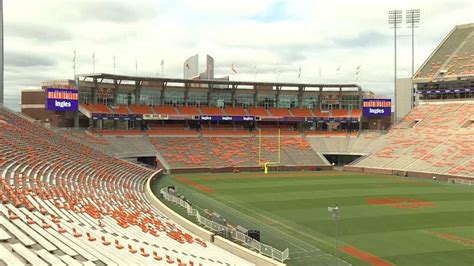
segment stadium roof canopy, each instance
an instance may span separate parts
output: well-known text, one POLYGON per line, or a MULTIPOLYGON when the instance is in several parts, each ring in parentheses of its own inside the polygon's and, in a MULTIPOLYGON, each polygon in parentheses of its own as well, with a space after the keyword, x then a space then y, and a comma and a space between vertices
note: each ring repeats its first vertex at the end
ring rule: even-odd
POLYGON ((470 23, 470 24, 458 25, 452 30, 436 48, 415 74, 414 79, 414 83, 418 83, 444 81, 470 79, 474 78, 474 23, 470 23))
POLYGON ((80 81, 86 81, 92 79, 96 79, 99 83, 103 80, 130 81, 140 82, 147 81, 145 82, 168 83, 197 84, 212 85, 223 85, 235 88, 239 86, 268 86, 279 87, 310 88, 354 88, 361 91, 360 85, 356 84, 338 84, 334 83, 330 84, 322 83, 298 83, 276 82, 263 82, 241 81, 231 81, 215 79, 210 80, 198 79, 163 78, 157 77, 144 77, 138 76, 118 75, 103 73, 97 73, 95 74, 83 74, 77 75, 80 81))

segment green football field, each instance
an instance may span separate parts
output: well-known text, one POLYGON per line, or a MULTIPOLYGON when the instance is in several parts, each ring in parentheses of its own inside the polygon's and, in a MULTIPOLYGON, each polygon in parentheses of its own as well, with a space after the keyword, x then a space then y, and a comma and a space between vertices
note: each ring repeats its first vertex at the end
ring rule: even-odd
MULTIPOLYGON (((335 265, 334 254, 346 262, 355 265, 474 265, 474 187, 462 185, 455 185, 442 181, 340 172, 274 172, 267 175, 259 173, 215 174, 185 174, 165 176, 153 186, 155 193, 162 187, 172 184, 177 185, 180 193, 186 196, 193 205, 203 213, 204 209, 216 211, 225 217, 229 223, 242 225, 248 229, 256 229, 261 231, 261 241, 282 250, 288 247, 290 251, 290 259, 284 262, 290 265, 335 265), (339 206, 340 212, 337 247, 336 252, 336 224, 328 211, 328 206, 333 206, 336 202, 339 206)), ((178 206, 173 206, 174 210, 180 210, 178 206)), ((338 261, 339 265, 344 265, 343 261, 338 261)))

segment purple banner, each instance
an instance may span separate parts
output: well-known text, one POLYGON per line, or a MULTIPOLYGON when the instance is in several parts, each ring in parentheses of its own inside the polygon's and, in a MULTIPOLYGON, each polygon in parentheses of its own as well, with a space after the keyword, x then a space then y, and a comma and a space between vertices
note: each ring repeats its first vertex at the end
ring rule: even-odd
POLYGON ((51 88, 47 88, 47 109, 54 111, 78 111, 78 90, 67 89, 51 88))
POLYGON ((391 99, 363 99, 363 116, 367 117, 374 116, 391 116, 391 99))
POLYGON ((239 122, 248 121, 255 121, 255 117, 251 116, 212 116, 214 115, 209 116, 203 115, 205 116, 199 116, 199 120, 204 121, 235 121, 239 122))
POLYGON ((431 90, 418 90, 417 93, 420 94, 433 94, 452 93, 461 93, 470 92, 474 92, 474 88, 461 88, 457 89, 449 89, 431 90))

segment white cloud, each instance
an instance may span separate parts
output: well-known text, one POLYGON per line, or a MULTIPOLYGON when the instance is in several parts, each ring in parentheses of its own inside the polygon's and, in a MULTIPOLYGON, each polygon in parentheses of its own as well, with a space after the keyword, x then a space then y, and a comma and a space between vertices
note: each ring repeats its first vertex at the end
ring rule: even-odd
MULTIPOLYGON (((88 73, 92 71, 92 52, 96 53, 96 72, 113 72, 112 56, 116 56, 117 73, 134 75, 135 71, 135 56, 138 60, 138 75, 156 75, 160 70, 160 60, 165 58, 165 76, 182 77, 182 65, 185 58, 196 53, 212 55, 215 59, 217 76, 231 74, 230 64, 235 63, 240 72, 235 78, 241 80, 251 80, 255 79, 254 66, 257 66, 259 80, 276 81, 276 69, 280 69, 279 81, 324 82, 355 82, 355 66, 362 65, 360 82, 363 88, 384 95, 391 95, 393 88, 393 33, 387 25, 388 9, 421 9, 421 25, 416 31, 416 67, 420 65, 444 37, 455 25, 472 22, 474 3, 468 0, 446 1, 418 0, 384 1, 354 1, 270 0, 256 1, 250 0, 236 1, 192 0, 172 1, 136 0, 132 1, 118 0, 97 1, 93 0, 17 0, 4 2, 5 38, 5 75, 6 101, 18 103, 20 89, 40 84, 41 80, 71 78, 73 74, 72 65, 72 50, 77 49, 77 73, 88 73), (297 78, 299 65, 303 67, 301 80, 297 78), (336 68, 341 65, 341 72, 336 76, 336 68), (322 70, 322 79, 319 78, 319 65, 322 70)), ((409 36, 399 36, 399 77, 408 77, 411 72, 411 42, 409 36)), ((403 25, 399 35, 407 35, 411 32, 403 25)))

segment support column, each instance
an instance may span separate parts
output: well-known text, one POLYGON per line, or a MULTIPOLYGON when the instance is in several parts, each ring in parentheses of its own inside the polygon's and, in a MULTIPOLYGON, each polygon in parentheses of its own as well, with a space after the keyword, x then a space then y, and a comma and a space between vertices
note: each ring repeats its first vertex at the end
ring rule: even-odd
POLYGON ((74 128, 79 128, 79 113, 77 110, 74 115, 74 128))
MULTIPOLYGON (((319 94, 318 99, 319 97, 318 101, 319 99, 319 106, 317 108, 321 109, 322 97, 323 96, 322 93, 323 89, 321 85, 319 88, 319 94)), ((313 108, 314 110, 314 105, 313 108)))
POLYGON ((140 104, 141 88, 141 83, 143 82, 139 81, 135 81, 135 104, 138 105, 140 104))
POLYGON ((254 85, 254 107, 257 107, 258 99, 257 100, 258 92, 258 86, 256 85, 254 85))
POLYGON ((299 88, 298 86, 298 108, 303 108, 303 96, 305 88, 304 86, 300 86, 299 88))
POLYGON ((189 83, 185 83, 185 93, 184 98, 185 106, 188 106, 189 94, 190 85, 189 83))
POLYGON ((92 98, 93 104, 97 104, 98 100, 97 97, 98 87, 98 83, 97 78, 94 78, 93 81, 94 82, 94 86, 92 90, 92 98))
POLYGON ((339 89, 339 97, 338 95, 339 99, 339 109, 342 109, 342 86, 340 86, 339 89))
POLYGON ((164 105, 165 97, 165 93, 167 85, 167 82, 163 82, 162 84, 162 88, 160 96, 160 105, 164 105))
POLYGON ((215 105, 211 105, 212 94, 214 93, 214 88, 213 84, 209 84, 208 87, 209 85, 207 97, 207 102, 208 106, 213 106, 215 105))
POLYGON ((278 86, 277 84, 276 88, 275 103, 276 101, 275 107, 278 108, 279 108, 279 104, 280 94, 282 86, 278 86))
POLYGON ((235 107, 236 105, 236 93, 238 85, 233 84, 232 87, 231 95, 232 107, 235 107))
POLYGON ((116 106, 118 102, 118 95, 119 85, 117 81, 118 80, 114 80, 114 88, 112 92, 113 96, 112 103, 113 106, 116 106))

